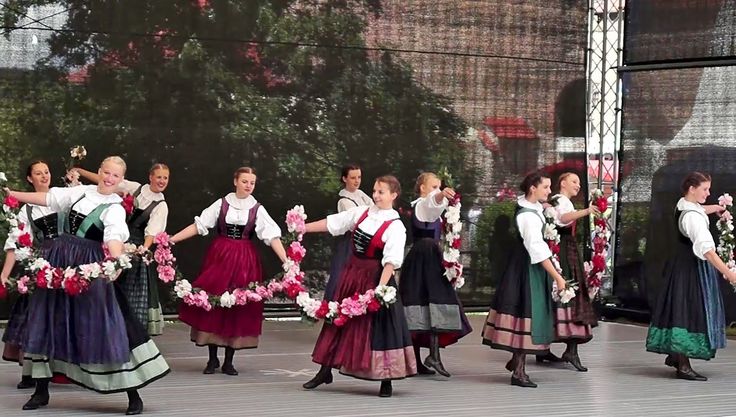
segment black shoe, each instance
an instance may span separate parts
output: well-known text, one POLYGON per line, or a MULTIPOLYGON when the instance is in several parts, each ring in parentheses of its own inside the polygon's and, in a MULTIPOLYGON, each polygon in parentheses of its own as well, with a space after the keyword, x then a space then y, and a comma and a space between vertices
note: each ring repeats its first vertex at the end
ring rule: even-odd
POLYGON ((22 408, 24 410, 35 410, 43 406, 48 405, 49 399, 49 394, 33 394, 27 403, 24 404, 22 408))
POLYGON ((673 355, 667 355, 667 357, 665 359, 665 365, 670 367, 677 368, 678 366, 678 362, 673 355))
POLYGON ((544 363, 545 361, 553 363, 558 362, 563 362, 562 358, 558 357, 551 352, 546 353, 548 354, 542 355, 537 355, 535 358, 537 363, 544 363))
POLYGON ((437 373, 433 370, 427 367, 423 364, 421 362, 417 362, 417 374, 422 375, 433 375, 437 373))
POLYGON ((392 385, 391 381, 382 381, 381 384, 379 392, 379 397, 391 397, 392 395, 392 385))
POLYGON ((537 386, 538 385, 531 381, 527 375, 523 375, 525 376, 521 378, 518 378, 513 375, 511 377, 511 385, 529 388, 536 388, 537 386))
POLYGON ((303 384, 303 388, 308 389, 313 389, 323 384, 330 384, 333 382, 333 378, 332 374, 331 369, 326 372, 318 372, 316 376, 307 382, 303 384))
POLYGON ((429 367, 430 368, 434 368, 439 374, 445 376, 445 377, 449 377, 451 376, 449 372, 445 370, 445 369, 441 361, 442 360, 437 360, 432 357, 433 356, 428 356, 425 360, 424 362, 425 366, 429 367))
POLYGON ((221 370, 223 374, 231 375, 232 376, 236 376, 239 374, 232 364, 226 364, 222 366, 221 370))
POLYGON ((34 388, 36 384, 34 380, 30 378, 26 378, 24 377, 17 385, 17 389, 21 390, 23 389, 27 389, 34 388))
POLYGON ((143 403, 141 399, 140 398, 135 400, 129 401, 129 405, 127 409, 125 414, 128 415, 137 415, 142 413, 143 409, 143 403))
POLYGON ((697 373, 691 369, 683 371, 678 369, 676 373, 676 377, 679 379, 694 381, 707 381, 707 377, 701 375, 697 373))
POLYGON ((573 355, 563 354, 562 359, 563 360, 569 363, 577 370, 581 372, 587 372, 588 368, 582 365, 579 356, 576 354, 573 355))
POLYGON ((516 365, 513 358, 506 363, 505 368, 507 370, 510 372, 514 372, 516 365))
POLYGON ((220 368, 220 364, 219 360, 215 360, 214 362, 212 361, 208 361, 206 366, 204 370, 203 369, 203 374, 214 374, 216 369, 220 368))

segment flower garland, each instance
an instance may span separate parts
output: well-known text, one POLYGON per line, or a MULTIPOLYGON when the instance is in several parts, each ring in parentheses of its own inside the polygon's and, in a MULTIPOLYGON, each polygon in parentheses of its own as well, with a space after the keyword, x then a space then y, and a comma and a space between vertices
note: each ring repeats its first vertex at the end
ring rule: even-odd
POLYGON ((603 275, 607 268, 606 261, 610 247, 611 231, 607 219, 611 213, 607 213, 608 206, 608 202, 602 190, 598 189, 593 189, 590 194, 590 200, 598 209, 601 213, 593 217, 594 229, 592 235, 593 254, 590 261, 584 262, 584 271, 586 275, 586 282, 590 299, 594 299, 600 289, 603 275))
MULTIPOLYGON (((74 296, 84 293, 94 280, 101 278, 112 280, 116 279, 120 272, 132 267, 130 254, 125 253, 116 258, 111 258, 108 254, 103 261, 66 268, 54 267, 40 255, 39 251, 33 247, 32 237, 25 224, 19 221, 17 215, 20 208, 19 201, 8 194, 4 199, 2 220, 9 224, 9 237, 14 244, 15 257, 27 273, 18 278, 12 278, 9 283, 9 289, 14 290, 22 294, 32 293, 36 288, 53 289, 63 289, 69 296, 74 296)), ((7 179, 4 174, 0 172, 0 182, 3 186, 7 179)))
POLYGON ((733 216, 731 212, 733 205, 733 198, 727 192, 718 198, 718 204, 725 209, 721 215, 716 225, 719 232, 719 240, 716 252, 729 269, 736 270, 736 261, 734 257, 734 252, 736 249, 736 238, 734 238, 734 233, 733 216))
POLYGON ((158 268, 159 278, 165 282, 175 281, 174 292, 185 304, 202 308, 208 311, 215 307, 230 308, 237 306, 242 306, 252 302, 261 302, 276 297, 281 293, 292 300, 307 289, 302 285, 304 274, 300 269, 300 263, 306 254, 306 250, 301 244, 302 237, 306 230, 304 222, 306 218, 303 206, 298 205, 287 212, 286 218, 289 244, 286 251, 287 261, 283 264, 284 272, 281 280, 273 279, 265 285, 252 283, 247 288, 239 288, 219 294, 210 294, 200 288, 193 287, 191 283, 176 273, 175 264, 176 259, 171 252, 171 246, 170 237, 165 233, 158 234, 155 238, 157 247, 154 253, 154 258, 159 264, 158 268))
MULTIPOLYGON (((555 269, 562 275, 562 270, 559 258, 560 246, 560 236, 556 225, 557 211, 552 205, 544 210, 545 225, 544 226, 543 237, 547 244, 552 254, 551 261, 555 269)), ((577 282, 566 281, 566 287, 563 291, 558 289, 556 281, 553 281, 552 297, 553 301, 563 304, 569 303, 576 296, 577 282)))
POLYGON ((460 194, 456 193, 453 199, 449 201, 448 206, 443 215, 442 229, 444 233, 442 240, 443 264, 445 270, 444 274, 453 286, 453 288, 458 289, 464 285, 463 266, 459 261, 460 255, 462 223, 460 220, 460 211, 461 207, 460 198, 460 194))
POLYGON ((70 160, 66 162, 67 172, 65 176, 62 179, 67 187, 72 187, 80 185, 80 175, 78 171, 72 169, 75 165, 75 161, 82 161, 87 155, 86 147, 79 145, 70 148, 70 160))
POLYGON ((383 306, 388 306, 396 301, 396 289, 388 286, 380 286, 363 294, 356 294, 339 302, 313 299, 303 284, 304 274, 300 269, 300 264, 306 255, 306 250, 301 242, 306 231, 305 221, 307 217, 302 206, 298 205, 287 212, 286 219, 288 234, 287 241, 291 241, 286 250, 287 260, 283 265, 284 273, 281 280, 272 279, 267 285, 252 284, 246 288, 240 288, 217 295, 210 294, 199 288, 193 287, 189 281, 182 278, 175 270, 175 258, 172 254, 169 236, 164 233, 157 235, 155 239, 157 246, 154 257, 159 264, 158 270, 160 279, 169 282, 176 280, 174 289, 175 295, 188 305, 199 307, 209 311, 214 307, 229 308, 255 302, 261 302, 280 296, 295 300, 305 318, 314 321, 325 320, 339 326, 344 325, 349 319, 377 311, 383 306))

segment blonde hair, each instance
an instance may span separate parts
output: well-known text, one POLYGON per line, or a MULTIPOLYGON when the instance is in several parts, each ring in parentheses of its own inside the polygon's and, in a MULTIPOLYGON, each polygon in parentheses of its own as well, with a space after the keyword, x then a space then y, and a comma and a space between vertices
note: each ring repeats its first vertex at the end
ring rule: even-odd
POLYGON ((169 167, 166 164, 162 163, 154 163, 151 167, 149 171, 149 175, 154 173, 157 170, 161 169, 165 170, 170 171, 169 167))
POLYGON ((425 184, 428 180, 433 178, 435 179, 439 179, 439 178, 435 173, 429 172, 423 172, 417 177, 414 189, 415 193, 419 195, 420 193, 420 187, 425 184))
POLYGON ((127 170, 127 165, 126 163, 121 157, 117 156, 109 156, 104 159, 103 160, 100 165, 100 169, 107 162, 115 163, 123 168, 123 170, 124 174, 127 170))
POLYGON ((566 172, 562 174, 561 174, 558 180, 558 188, 561 187, 561 182, 574 175, 577 176, 578 176, 576 173, 572 172, 566 172))

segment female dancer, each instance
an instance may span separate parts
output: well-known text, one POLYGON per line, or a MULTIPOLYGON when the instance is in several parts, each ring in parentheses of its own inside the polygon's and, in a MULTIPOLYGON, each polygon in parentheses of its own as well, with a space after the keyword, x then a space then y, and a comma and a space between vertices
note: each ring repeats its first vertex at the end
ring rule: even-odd
POLYGON ((520 188, 525 194, 518 198, 515 217, 520 239, 514 248, 507 268, 498 286, 483 332, 483 343, 494 349, 500 349, 512 352, 512 358, 506 365, 506 369, 512 372, 511 384, 523 387, 536 387, 525 371, 525 354, 546 355, 549 351, 549 344, 554 340, 553 303, 551 295, 553 278, 560 290, 565 289, 565 280, 556 270, 551 260, 552 253, 542 237, 545 224, 542 202, 546 201, 550 193, 550 177, 538 172, 527 175, 522 182, 520 188))
MULTIPOLYGON (((168 186, 170 171, 167 165, 160 163, 155 163, 149 171, 149 183, 144 185, 130 180, 123 180, 118 188, 118 192, 133 196, 134 210, 127 217, 127 222, 130 233, 130 238, 128 242, 140 247, 146 251, 150 250, 156 235, 166 229, 168 213, 168 207, 163 193, 168 186)), ((121 288, 128 299, 129 305, 134 315, 147 329, 149 335, 160 335, 163 330, 164 320, 158 292, 157 273, 154 264, 148 265, 138 259, 134 259, 132 268, 124 272, 116 282, 121 288)), ((82 177, 96 184, 99 183, 99 174, 75 167, 82 177)))
POLYGON ((456 192, 451 188, 445 188, 440 191, 440 180, 434 173, 426 172, 419 175, 416 182, 415 191, 421 196, 412 203, 412 237, 414 242, 405 260, 401 276, 399 288, 409 328, 412 333, 413 346, 419 374, 434 374, 433 368, 443 376, 450 376, 441 362, 439 348, 453 344, 472 330, 455 291, 451 284, 444 275, 443 257, 439 244, 441 229, 441 215, 456 192), (430 354, 422 365, 420 357, 420 347, 430 348, 430 354))
MULTIPOLYGON (((246 287, 251 283, 259 283, 262 279, 261 262, 255 246, 251 240, 254 235, 270 247, 283 263, 287 255, 280 239, 281 230, 265 209, 252 195, 256 185, 256 174, 253 168, 243 167, 236 170, 233 176, 235 191, 214 202, 195 218, 195 222, 171 237, 171 241, 177 243, 197 235, 207 235, 210 229, 215 228, 217 235, 210 245, 200 272, 193 284, 210 294, 219 295, 226 291, 246 287)), ((218 347, 225 347, 225 359, 221 369, 226 375, 239 375, 233 364, 234 351, 239 349, 256 348, 262 331, 263 303, 255 303, 227 308, 216 307, 209 311, 181 303, 179 318, 191 326, 191 341, 198 346, 208 346, 209 358, 203 373, 212 375, 221 364, 217 356, 218 347)))
POLYGON ((736 272, 730 270, 718 256, 713 238, 709 231, 709 214, 724 211, 723 207, 716 205, 703 205, 710 194, 711 178, 708 174, 694 172, 685 177, 681 185, 682 197, 677 203, 675 212, 678 241, 674 243, 676 249, 664 268, 664 284, 653 311, 645 348, 651 352, 666 354, 665 364, 675 368, 677 378, 688 380, 707 381, 706 377, 693 370, 690 364, 690 358, 709 360, 714 357, 717 349, 724 348, 726 344, 724 311, 718 281, 719 272, 731 283, 736 283, 736 272))
MULTIPOLYGON (((352 164, 348 164, 342 168, 341 180, 344 184, 344 188, 340 190, 337 206, 338 214, 351 208, 361 206, 369 206, 373 203, 369 196, 359 189, 362 177, 361 169, 358 165, 352 164)), ((336 244, 331 261, 329 278, 325 290, 325 299, 331 300, 337 285, 338 280, 343 268, 351 253, 351 234, 347 233, 336 238, 336 244)))
MULTIPOLYGON (((579 371, 584 372, 588 369, 582 365, 578 353, 578 345, 585 343, 592 339, 591 327, 597 325, 597 318, 588 291, 586 277, 584 275, 575 232, 577 219, 599 214, 599 210, 592 204, 587 209, 575 210, 571 198, 575 197, 580 191, 580 178, 574 173, 569 172, 561 174, 559 182, 560 193, 549 199, 555 207, 557 215, 556 223, 560 238, 560 251, 559 258, 563 276, 568 277, 578 284, 578 290, 574 299, 568 305, 557 304, 555 319, 556 342, 566 343, 566 349, 562 356, 562 360, 568 362, 579 371)), ((545 360, 558 361, 557 357, 550 353, 548 356, 537 356, 537 363, 545 360)))
MULTIPOLYGON (((416 374, 416 365, 411 346, 411 340, 401 304, 399 299, 389 308, 383 308, 374 314, 353 317, 340 327, 328 323, 323 326, 312 355, 313 361, 323 366, 315 377, 302 386, 307 389, 313 389, 324 383, 328 384, 332 382, 331 368, 338 368, 341 373, 361 379, 381 381, 379 396, 389 398, 392 394, 391 380, 404 378, 416 374)), ((400 192, 400 185, 394 176, 383 176, 376 179, 373 190, 374 207, 356 207, 349 210, 306 225, 306 232, 328 232, 337 237, 352 229, 353 253, 344 268, 335 292, 335 300, 341 300, 357 293, 362 294, 378 285, 397 286, 393 277, 394 270, 401 266, 406 236, 406 232, 398 214, 392 207, 400 192)))
MULTIPOLYGON (((48 248, 52 239, 58 237, 60 231, 59 222, 62 218, 55 212, 48 207, 26 204, 20 208, 18 215, 18 221, 30 229, 30 233, 34 246, 48 248)), ((29 295, 20 295, 13 305, 5 332, 2 339, 4 343, 3 359, 22 364, 22 340, 25 327, 29 295)), ((33 187, 36 192, 48 192, 50 186, 51 176, 48 165, 45 161, 37 160, 28 165, 26 179, 33 187)), ((15 264, 15 257, 16 239, 12 236, 8 236, 4 247, 6 255, 0 276, 3 285, 7 285, 15 264)), ((24 373, 16 388, 20 389, 34 388, 35 384, 30 374, 24 373)))
MULTIPOLYGON (((127 392, 129 401, 127 415, 140 414, 144 407, 137 390, 167 374, 169 367, 142 325, 130 313, 126 299, 105 280, 99 279, 92 282, 86 292, 77 296, 70 296, 60 289, 36 289, 29 302, 27 328, 23 343, 25 367, 36 381, 36 391, 22 409, 28 410, 47 405, 49 401, 48 382, 52 375, 61 374, 83 387, 102 393, 127 392)), ((99 169, 100 183, 96 186, 81 186, 70 188, 51 188, 48 193, 26 193, 7 190, 9 194, 26 203, 47 206, 55 211, 64 213, 66 218, 65 233, 53 240, 41 253, 55 267, 71 267, 102 261, 105 257, 105 248, 113 258, 123 253, 123 244, 129 236, 121 200, 115 191, 124 176, 126 165, 121 158, 115 156, 104 159, 99 169)))

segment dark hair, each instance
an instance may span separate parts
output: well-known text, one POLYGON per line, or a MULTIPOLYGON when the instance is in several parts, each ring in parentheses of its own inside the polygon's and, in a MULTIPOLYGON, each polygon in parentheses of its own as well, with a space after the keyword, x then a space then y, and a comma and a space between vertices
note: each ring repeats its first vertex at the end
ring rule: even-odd
POLYGON ((351 164, 347 164, 342 167, 340 180, 341 180, 349 175, 349 171, 354 170, 361 170, 361 168, 359 165, 350 163, 351 164))
POLYGON ((427 182, 430 178, 434 178, 439 179, 439 177, 435 174, 431 172, 422 172, 417 178, 414 189, 415 192, 418 196, 420 193, 420 187, 427 182))
POLYGON ((33 160, 27 167, 26 173, 26 177, 30 177, 32 175, 33 167, 36 165, 41 164, 45 164, 48 168, 48 164, 45 160, 39 159, 35 160, 33 160))
POLYGON ((390 191, 397 194, 397 199, 401 192, 401 187, 400 183, 397 178, 391 175, 384 175, 376 178, 375 182, 383 183, 388 185, 390 191))
POLYGON ((237 169, 236 169, 233 175, 233 179, 237 180, 240 176, 242 174, 247 174, 245 173, 256 175, 256 172, 254 168, 248 167, 241 167, 237 169))
POLYGON ((681 188, 682 196, 685 196, 688 192, 690 187, 698 187, 702 182, 711 182, 711 176, 708 174, 695 171, 687 175, 683 180, 681 184, 681 188))
POLYGON ((542 183, 543 179, 549 179, 550 177, 549 175, 541 171, 536 171, 529 174, 524 178, 519 187, 522 192, 527 196, 532 186, 537 186, 542 183))
POLYGON ((154 173, 155 171, 159 169, 163 169, 169 171, 170 171, 170 169, 166 164, 162 163, 154 163, 149 170, 149 175, 154 173))

